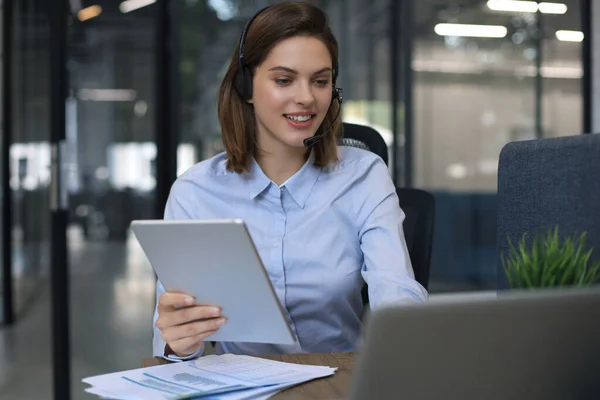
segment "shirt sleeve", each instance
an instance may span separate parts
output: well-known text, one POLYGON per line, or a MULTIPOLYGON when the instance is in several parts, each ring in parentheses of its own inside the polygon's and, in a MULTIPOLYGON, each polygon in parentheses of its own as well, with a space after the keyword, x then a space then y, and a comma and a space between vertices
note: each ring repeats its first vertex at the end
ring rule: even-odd
POLYGON ((367 215, 359 232, 360 244, 364 259, 364 263, 362 271, 363 278, 368 285, 369 302, 372 308, 386 304, 413 303, 427 301, 428 294, 425 288, 415 280, 403 230, 403 223, 405 215, 399 205, 399 200, 392 180, 386 165, 382 160, 378 159, 370 167, 365 180, 367 196, 362 208, 363 213, 367 215))
MULTIPOLYGON (((179 180, 175 182, 172 188, 165 208, 164 220, 185 220, 194 218, 194 212, 191 201, 193 197, 189 185, 186 181, 179 180)), ((172 354, 168 355, 165 354, 166 347, 166 343, 162 338, 161 332, 156 326, 156 322, 158 318, 158 300, 160 296, 165 290, 161 282, 157 279, 156 290, 156 295, 155 308, 153 320, 153 356, 157 357, 161 357, 171 361, 184 361, 201 356, 204 352, 204 345, 194 353, 185 357, 178 357, 172 354)))

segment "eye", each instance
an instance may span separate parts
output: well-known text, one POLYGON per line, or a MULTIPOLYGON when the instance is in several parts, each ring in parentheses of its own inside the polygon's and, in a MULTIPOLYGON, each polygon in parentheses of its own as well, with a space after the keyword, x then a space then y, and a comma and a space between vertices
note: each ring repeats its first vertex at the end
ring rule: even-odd
POLYGON ((318 79, 315 81, 318 86, 323 87, 327 86, 329 84, 329 80, 327 79, 318 79))
POLYGON ((280 86, 286 86, 290 84, 291 82, 292 81, 288 78, 284 77, 279 77, 281 78, 275 78, 275 83, 280 86))

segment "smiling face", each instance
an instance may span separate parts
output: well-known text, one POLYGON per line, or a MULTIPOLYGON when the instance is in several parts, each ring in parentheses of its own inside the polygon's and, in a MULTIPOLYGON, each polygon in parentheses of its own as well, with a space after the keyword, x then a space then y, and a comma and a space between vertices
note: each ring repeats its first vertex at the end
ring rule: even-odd
POLYGON ((303 140, 314 135, 325 117, 331 104, 332 90, 332 60, 326 45, 316 37, 298 36, 283 40, 273 47, 263 62, 255 70, 253 80, 253 97, 249 102, 253 104, 256 118, 258 147, 264 151, 271 152, 288 151, 295 149, 304 151, 303 140))

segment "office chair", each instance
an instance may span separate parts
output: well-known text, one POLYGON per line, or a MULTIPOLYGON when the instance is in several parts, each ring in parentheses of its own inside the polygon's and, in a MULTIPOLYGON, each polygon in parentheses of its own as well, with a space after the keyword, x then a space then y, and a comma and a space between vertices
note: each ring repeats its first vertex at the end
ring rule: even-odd
MULTIPOLYGON (((416 280, 427 290, 428 285, 433 235, 435 212, 435 201, 433 195, 421 189, 409 188, 396 188, 400 205, 406 216, 403 227, 408 249, 416 280)), ((355 147, 371 151, 380 156, 387 165, 388 161, 388 151, 386 143, 378 132, 370 127, 355 124, 343 123, 343 134, 340 140, 340 145, 355 147)), ((362 296, 364 304, 368 304, 368 289, 366 283, 362 290, 362 296)))
POLYGON ((426 290, 428 287, 435 217, 435 199, 433 195, 425 190, 413 188, 395 188, 399 199, 400 206, 405 214, 405 219, 403 225, 407 246, 416 279, 426 290))
POLYGON ((381 135, 373 128, 366 126, 343 122, 343 135, 340 144, 352 147, 355 147, 370 151, 378 155, 382 158, 386 165, 388 165, 388 150, 387 145, 381 135))

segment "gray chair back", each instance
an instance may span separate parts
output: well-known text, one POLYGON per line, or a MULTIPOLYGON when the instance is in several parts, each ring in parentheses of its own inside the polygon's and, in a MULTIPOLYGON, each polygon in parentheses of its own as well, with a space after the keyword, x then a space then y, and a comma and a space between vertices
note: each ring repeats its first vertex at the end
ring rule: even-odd
MULTIPOLYGON (((509 250, 508 238, 514 243, 518 242, 524 233, 533 234, 545 232, 557 226, 561 236, 587 232, 587 244, 594 247, 593 260, 600 259, 600 134, 588 134, 575 136, 513 142, 506 145, 501 152, 499 161, 498 184, 497 247, 499 256, 509 250)), ((509 285, 499 258, 498 258, 497 276, 498 289, 506 289, 509 285)))

